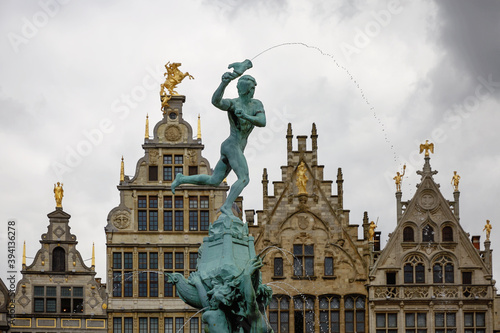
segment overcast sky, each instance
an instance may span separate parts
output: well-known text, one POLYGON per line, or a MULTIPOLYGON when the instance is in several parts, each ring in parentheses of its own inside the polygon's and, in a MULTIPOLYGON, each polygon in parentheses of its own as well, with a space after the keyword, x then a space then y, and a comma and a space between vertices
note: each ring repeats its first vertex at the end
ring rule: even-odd
MULTIPOLYGON (((196 80, 182 82, 177 91, 185 95, 184 118, 196 127, 197 114, 201 114, 204 155, 213 167, 219 157, 219 146, 228 134, 227 116, 210 105, 210 99, 229 63, 253 58, 254 67, 247 72, 257 78, 256 98, 264 102, 269 126, 253 131, 247 150, 252 182, 244 191, 244 209, 262 209, 261 170, 267 166, 270 182, 281 180, 280 166, 286 164, 286 125, 291 121, 294 135, 310 135, 312 123, 316 123, 319 136, 319 163, 325 165, 325 179, 335 180, 338 166, 343 168, 345 200, 352 224, 360 224, 365 210, 373 221, 378 218, 384 244, 396 225, 394 174, 406 163, 408 169, 402 186, 403 200, 410 200, 421 177, 414 173, 423 166, 423 156, 418 154, 418 145, 428 139, 436 145, 430 164, 439 172, 434 178, 446 199, 453 200, 451 178, 455 170, 461 176, 460 189, 461 223, 466 232, 486 238, 482 230, 487 218, 493 223, 492 242, 496 261, 500 239, 499 187, 500 183, 500 113, 500 1, 368 1, 266 1, 222 0, 126 2, 120 1, 0 1, 0 124, 2 188, 0 192, 1 253, 5 253, 8 219, 17 219, 18 263, 22 253, 22 240, 27 240, 27 257, 35 256, 42 233, 47 232, 48 214, 54 210, 53 186, 58 180, 64 183, 63 209, 71 215, 70 225, 79 242, 77 248, 85 259, 90 259, 92 242, 96 243, 97 275, 105 279, 105 226, 108 212, 119 203, 118 185, 121 155, 125 157, 125 174, 134 175, 137 160, 143 156, 145 114, 149 114, 151 127, 162 118, 158 92, 166 61, 182 62, 181 70, 190 72, 196 80)), ((0 277, 5 278, 6 257, 0 259, 0 277)), ((237 96, 234 83, 227 90, 226 97, 237 96)), ((495 266, 494 278, 500 278, 500 265, 495 266)))

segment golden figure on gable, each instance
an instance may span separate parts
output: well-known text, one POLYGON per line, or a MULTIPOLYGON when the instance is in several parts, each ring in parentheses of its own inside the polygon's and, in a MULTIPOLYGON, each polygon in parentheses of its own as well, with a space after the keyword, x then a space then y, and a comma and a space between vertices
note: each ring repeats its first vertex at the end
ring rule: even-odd
POLYGON ((303 161, 302 161, 298 167, 297 170, 296 181, 296 185, 298 189, 298 194, 307 194, 307 190, 306 187, 308 179, 306 172, 307 170, 303 161))
POLYGON ((428 157, 429 155, 429 150, 432 153, 434 153, 434 145, 435 144, 427 142, 430 140, 426 140, 426 142, 425 143, 420 145, 420 155, 424 150, 425 152, 425 157, 428 157))
POLYGON ((371 221, 369 227, 369 240, 370 242, 374 240, 375 232, 375 230, 377 226, 374 221, 371 221))
POLYGON ((451 183, 454 186, 454 190, 457 191, 458 191, 459 181, 461 177, 457 174, 457 171, 454 171, 454 174, 452 178, 451 183))
POLYGON ((172 63, 168 62, 165 67, 168 72, 164 73, 165 78, 165 82, 161 86, 160 95, 162 103, 162 108, 169 106, 168 102, 171 98, 172 95, 178 95, 178 93, 174 90, 179 83, 187 76, 190 80, 195 78, 187 72, 185 73, 181 72, 178 67, 182 65, 181 63, 172 63), (166 89, 168 91, 168 95, 167 93, 166 89))
POLYGON ((406 165, 404 165, 403 168, 403 172, 401 175, 400 172, 397 172, 396 176, 393 178, 395 181, 396 186, 396 190, 397 192, 401 192, 401 185, 403 178, 404 174, 405 176, 406 165))
POLYGON ((54 192, 56 204, 57 209, 58 208, 62 208, 62 200, 64 195, 64 191, 62 187, 63 185, 62 183, 58 182, 57 181, 57 186, 55 183, 54 186, 54 192))
POLYGON ((486 225, 484 227, 483 231, 486 231, 486 240, 489 241, 490 239, 491 229, 492 231, 492 225, 491 225, 489 220, 486 220, 486 225))

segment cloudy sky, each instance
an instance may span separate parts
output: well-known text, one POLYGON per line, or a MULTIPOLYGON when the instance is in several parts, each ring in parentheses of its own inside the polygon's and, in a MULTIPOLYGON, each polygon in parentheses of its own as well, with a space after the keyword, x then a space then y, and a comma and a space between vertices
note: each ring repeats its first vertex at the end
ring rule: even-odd
MULTIPOLYGON (((18 256, 20 261, 23 240, 27 241, 27 255, 32 258, 40 247, 39 241, 48 224, 47 214, 54 210, 53 183, 64 182, 64 210, 72 215, 70 225, 84 259, 90 259, 92 242, 96 243, 98 276, 105 278, 105 226, 108 212, 117 205, 120 158, 124 155, 126 175, 134 175, 137 160, 143 156, 144 121, 148 113, 152 127, 162 118, 158 93, 166 61, 182 62, 181 70, 190 72, 196 80, 182 82, 177 91, 187 96, 183 116, 195 127, 197 114, 201 115, 205 157, 214 165, 219 156, 219 146, 228 132, 227 116, 210 105, 210 98, 230 62, 252 59, 254 66, 249 72, 258 82, 255 97, 264 102, 269 126, 253 132, 247 151, 252 180, 243 193, 245 209, 262 209, 260 174, 267 166, 271 182, 280 180, 280 166, 286 163, 286 125, 292 122, 294 135, 309 135, 314 121, 319 133, 319 163, 325 165, 325 179, 335 180, 338 166, 344 169, 345 208, 350 210, 351 224, 360 224, 365 210, 373 220, 378 218, 384 244, 395 226, 395 187, 392 178, 406 162, 407 172, 403 184, 403 200, 410 200, 420 179, 414 172, 423 166, 423 156, 418 154, 418 145, 428 139, 436 144, 430 165, 440 172, 434 177, 447 200, 453 200, 451 178, 455 169, 461 177, 461 224, 468 233, 485 237, 482 230, 487 218, 493 223, 492 242, 497 256, 500 239, 499 187, 500 183, 499 121, 500 91, 500 2, 496 1, 363 1, 234 0, 154 1, 145 2, 44 0, 27 2, 4 0, 0 2, 0 125, 2 186, 0 192, 1 254, 6 247, 7 220, 14 218, 18 226, 18 256)), ((0 277, 5 278, 6 258, 0 260, 0 277)), ((236 96, 236 87, 230 86, 226 96, 236 96)), ((500 265, 495 266, 494 278, 500 278, 500 265)))

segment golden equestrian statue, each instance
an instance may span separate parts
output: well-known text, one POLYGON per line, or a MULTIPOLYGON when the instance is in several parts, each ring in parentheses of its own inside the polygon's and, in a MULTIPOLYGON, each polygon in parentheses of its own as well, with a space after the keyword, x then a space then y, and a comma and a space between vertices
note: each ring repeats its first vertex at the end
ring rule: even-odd
POLYGON ((429 149, 431 153, 434 153, 434 145, 433 143, 429 143, 427 139, 425 143, 420 145, 420 155, 425 149, 425 157, 428 157, 429 155, 429 149))
POLYGON ((179 67, 183 64, 179 63, 172 63, 168 62, 164 65, 167 71, 168 72, 164 73, 165 78, 165 82, 161 86, 160 94, 162 103, 162 108, 169 106, 168 102, 171 98, 172 95, 178 95, 178 93, 174 90, 179 83, 187 76, 190 80, 195 78, 187 72, 186 73, 180 72, 179 67), (168 90, 168 95, 166 91, 166 90, 168 90))

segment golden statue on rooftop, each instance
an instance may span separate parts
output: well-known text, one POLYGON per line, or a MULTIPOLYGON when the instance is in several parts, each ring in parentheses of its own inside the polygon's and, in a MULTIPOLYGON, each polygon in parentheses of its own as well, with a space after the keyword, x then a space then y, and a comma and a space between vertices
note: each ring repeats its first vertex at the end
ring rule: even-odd
POLYGON ((396 176, 393 178, 395 181, 396 186, 396 190, 397 192, 401 192, 401 185, 403 178, 404 174, 405 176, 406 165, 404 165, 403 168, 403 172, 401 175, 400 172, 397 172, 396 176))
POLYGON ((172 63, 168 62, 164 65, 167 71, 168 72, 164 73, 165 78, 165 82, 161 86, 160 95, 162 103, 162 108, 169 107, 168 102, 171 98, 172 95, 179 95, 175 90, 177 85, 187 76, 190 80, 195 78, 187 72, 185 73, 181 72, 178 67, 182 65, 181 63, 172 63), (167 93, 166 89, 168 91, 168 95, 167 93))
POLYGON ((428 157, 429 155, 429 150, 432 153, 434 153, 434 144, 427 141, 430 141, 428 140, 427 139, 425 143, 420 145, 420 155, 425 149, 425 157, 428 157))
POLYGON ((371 221, 369 225, 369 240, 370 242, 374 241, 375 231, 377 224, 373 221, 371 221))
POLYGON ((486 220, 486 225, 484 227, 483 231, 486 231, 486 240, 489 241, 490 239, 491 229, 492 231, 492 225, 491 225, 489 220, 486 220))
POLYGON ((457 171, 454 171, 454 174, 452 178, 451 183, 454 187, 454 191, 458 191, 459 181, 461 177, 457 174, 457 171))
POLYGON ((303 161, 298 165, 297 171, 296 183, 298 190, 298 194, 307 194, 307 190, 306 187, 308 179, 306 172, 307 170, 303 161))
POLYGON ((56 204, 57 209, 58 208, 62 208, 62 199, 64 195, 64 191, 62 187, 63 185, 62 183, 58 182, 57 181, 57 186, 55 183, 54 186, 54 192, 56 204))

